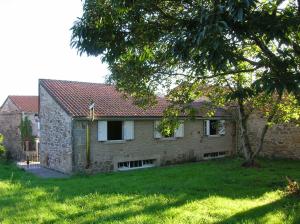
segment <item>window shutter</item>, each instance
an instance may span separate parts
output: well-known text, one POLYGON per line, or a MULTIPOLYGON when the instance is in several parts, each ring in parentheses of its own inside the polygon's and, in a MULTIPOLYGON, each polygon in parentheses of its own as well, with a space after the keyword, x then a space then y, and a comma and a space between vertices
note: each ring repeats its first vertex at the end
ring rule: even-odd
POLYGON ((98 121, 98 141, 107 141, 107 121, 98 121))
POLYGON ((180 122, 179 126, 175 131, 175 137, 179 138, 183 138, 184 136, 184 121, 178 121, 180 122))
POLYGON ((219 125, 219 130, 218 131, 219 135, 225 135, 225 120, 220 120, 219 125))
POLYGON ((162 137, 161 134, 158 129, 160 122, 161 121, 154 121, 154 138, 158 138, 157 139, 162 137))
POLYGON ((204 120, 204 135, 209 136, 210 134, 210 121, 208 120, 204 120))
POLYGON ((124 140, 133 140, 134 138, 134 121, 124 121, 124 140))

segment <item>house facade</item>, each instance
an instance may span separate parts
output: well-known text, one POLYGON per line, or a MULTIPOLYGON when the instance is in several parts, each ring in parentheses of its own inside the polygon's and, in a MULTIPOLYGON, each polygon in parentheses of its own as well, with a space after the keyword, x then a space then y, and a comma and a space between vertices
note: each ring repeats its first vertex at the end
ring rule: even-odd
POLYGON ((44 79, 39 81, 39 99, 41 131, 40 152, 40 161, 43 166, 66 173, 82 172, 87 169, 96 172, 104 172, 133 169, 180 163, 190 161, 197 161, 210 158, 221 157, 234 153, 236 146, 235 126, 230 115, 225 110, 217 109, 215 118, 208 118, 198 114, 194 120, 190 120, 185 117, 181 117, 179 127, 168 136, 163 136, 159 131, 158 126, 164 110, 168 104, 163 98, 158 98, 158 105, 145 110, 136 106, 130 98, 124 98, 122 94, 117 91, 114 86, 102 84, 65 81, 44 79))
POLYGON ((31 157, 35 157, 34 160, 37 160, 38 153, 39 135, 38 105, 38 96, 8 96, 3 104, 0 109, 0 132, 5 136, 4 144, 8 151, 9 155, 12 159, 18 160, 22 160, 26 159, 26 154, 24 151, 24 146, 21 140, 21 134, 19 128, 22 119, 26 117, 31 121, 32 127, 32 133, 35 138, 34 144, 30 145, 30 152, 26 153, 31 155, 31 157))

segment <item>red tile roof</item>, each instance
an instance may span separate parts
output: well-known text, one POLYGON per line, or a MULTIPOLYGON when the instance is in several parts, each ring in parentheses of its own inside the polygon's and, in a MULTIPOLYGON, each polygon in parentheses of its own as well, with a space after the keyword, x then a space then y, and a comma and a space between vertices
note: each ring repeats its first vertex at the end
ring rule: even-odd
POLYGON ((98 117, 155 117, 162 116, 163 112, 167 105, 167 101, 162 98, 158 98, 158 104, 154 107, 143 109, 135 105, 131 99, 125 99, 122 94, 112 85, 69 81, 55 80, 41 79, 39 84, 47 90, 47 91, 67 113, 74 117, 87 117, 89 114, 89 105, 92 100, 95 104, 95 116, 98 117))
POLYGON ((38 113, 38 96, 19 96, 11 95, 7 97, 17 106, 20 111, 30 113, 38 113))

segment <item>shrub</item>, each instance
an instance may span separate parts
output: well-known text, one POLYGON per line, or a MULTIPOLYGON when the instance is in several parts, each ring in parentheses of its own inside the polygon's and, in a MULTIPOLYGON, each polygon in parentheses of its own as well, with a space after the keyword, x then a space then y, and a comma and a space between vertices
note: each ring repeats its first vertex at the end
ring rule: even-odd
POLYGON ((286 192, 289 194, 298 195, 300 195, 300 188, 299 183, 295 180, 293 180, 288 177, 286 177, 288 184, 286 188, 286 192))
POLYGON ((0 157, 4 157, 6 150, 3 144, 4 138, 4 137, 1 133, 0 135, 0 157))

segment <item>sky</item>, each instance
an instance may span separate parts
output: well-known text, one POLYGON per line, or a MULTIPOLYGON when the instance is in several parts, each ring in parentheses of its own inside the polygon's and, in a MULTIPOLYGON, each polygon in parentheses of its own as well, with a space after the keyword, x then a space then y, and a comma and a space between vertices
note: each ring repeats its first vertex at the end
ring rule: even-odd
POLYGON ((109 72, 106 65, 101 63, 100 58, 81 56, 77 55, 77 50, 70 47, 71 32, 70 29, 77 17, 81 17, 82 13, 82 0, 0 0, 0 100, 0 106, 8 95, 38 95, 38 79, 42 78, 47 79, 73 80, 77 81, 98 82, 104 82, 104 78, 109 72))

